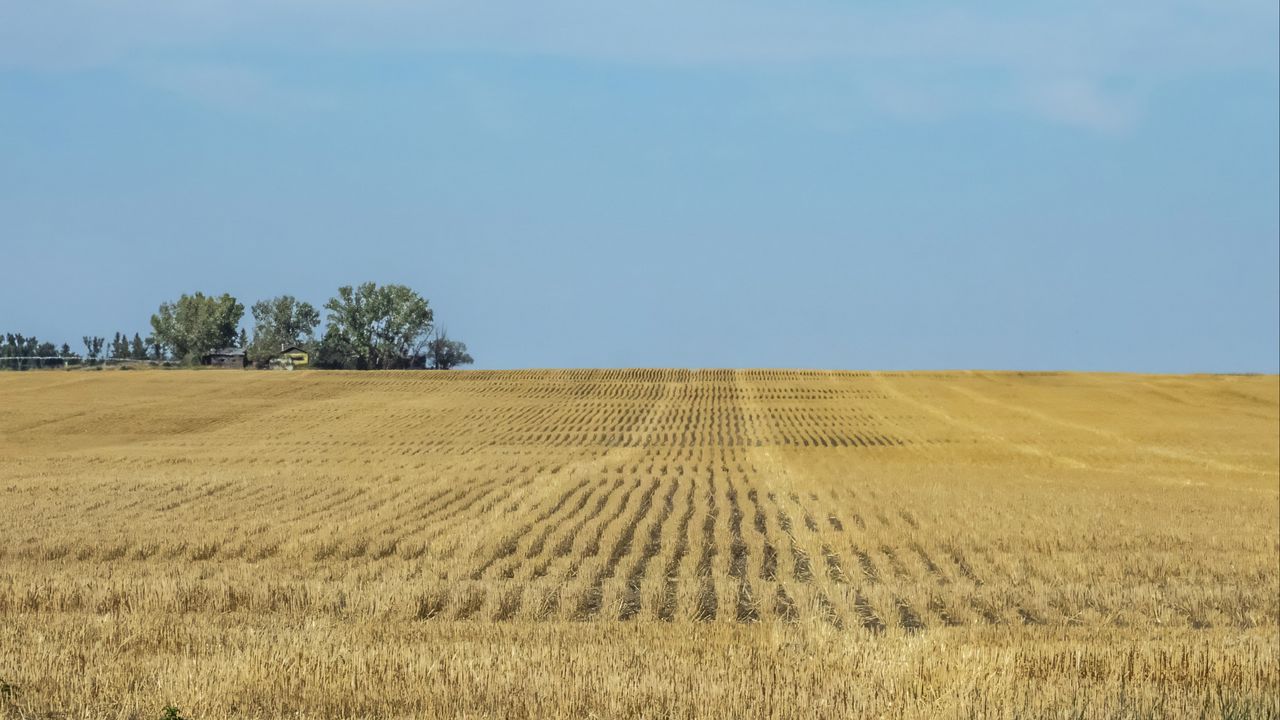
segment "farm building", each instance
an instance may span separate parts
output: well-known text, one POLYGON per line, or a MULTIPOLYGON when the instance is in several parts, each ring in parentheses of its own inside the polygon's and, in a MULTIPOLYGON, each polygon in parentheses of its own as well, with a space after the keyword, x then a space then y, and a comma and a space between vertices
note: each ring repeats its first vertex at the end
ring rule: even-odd
POLYGON ((288 346, 282 348, 282 350, 276 358, 272 360, 272 365, 292 368, 309 366, 309 352, 306 350, 297 346, 288 346))
POLYGON ((241 369, 246 368, 246 354, 243 348, 222 348, 211 351, 202 357, 202 364, 218 368, 241 369))

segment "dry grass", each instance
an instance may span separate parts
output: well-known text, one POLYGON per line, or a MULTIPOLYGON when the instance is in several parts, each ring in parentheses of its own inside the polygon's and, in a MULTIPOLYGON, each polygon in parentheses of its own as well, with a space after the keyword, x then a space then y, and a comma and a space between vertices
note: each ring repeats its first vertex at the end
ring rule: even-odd
POLYGON ((192 718, 361 717, 1280 717, 1280 383, 1277 378, 951 373, 912 374, 657 370, 431 373, 46 372, 0 376, 0 718, 154 718, 170 702, 192 718))

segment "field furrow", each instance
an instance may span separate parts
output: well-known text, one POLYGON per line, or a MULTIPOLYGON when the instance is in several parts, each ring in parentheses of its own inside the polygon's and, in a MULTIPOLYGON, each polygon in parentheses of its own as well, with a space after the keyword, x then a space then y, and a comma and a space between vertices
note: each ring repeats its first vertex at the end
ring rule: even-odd
POLYGON ((1016 716, 1279 716, 1280 592, 1280 385, 1274 377, 1144 377, 1049 373, 877 373, 752 370, 577 370, 444 373, 37 372, 0 374, 0 508, 0 717, 153 717, 160 698, 181 698, 194 717, 414 717, 533 693, 557 705, 530 705, 528 715, 693 716, 689 693, 712 692, 739 716, 787 716, 823 706, 839 717, 864 715, 881 700, 907 718, 989 715, 976 698, 995 697, 1016 716), (291 685, 300 674, 320 684, 291 685))

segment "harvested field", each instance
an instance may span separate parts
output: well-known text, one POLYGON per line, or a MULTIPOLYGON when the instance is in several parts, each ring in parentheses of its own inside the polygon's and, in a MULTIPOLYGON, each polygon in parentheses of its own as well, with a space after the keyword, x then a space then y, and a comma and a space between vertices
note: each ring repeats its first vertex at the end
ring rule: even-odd
POLYGON ((1045 373, 877 373, 782 371, 580 370, 491 372, 54 372, 0 373, 0 716, 8 718, 154 718, 170 702, 190 718, 451 717, 1278 717, 1280 708, 1280 380, 1273 376, 1157 376, 1045 373))

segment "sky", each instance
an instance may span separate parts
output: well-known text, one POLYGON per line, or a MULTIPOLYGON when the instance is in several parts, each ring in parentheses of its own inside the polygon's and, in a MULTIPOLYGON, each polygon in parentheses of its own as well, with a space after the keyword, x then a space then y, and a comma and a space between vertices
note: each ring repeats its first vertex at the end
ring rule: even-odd
POLYGON ((245 303, 287 293, 320 305, 342 284, 405 283, 430 299, 439 323, 468 344, 480 367, 789 367, 848 369, 962 368, 1168 372, 1280 372, 1280 13, 1276 0, 1165 0, 971 3, 793 2, 663 0, 641 3, 394 0, 60 0, 0 0, 0 329, 78 345, 81 335, 143 332, 158 304, 188 292, 231 293, 245 303))

